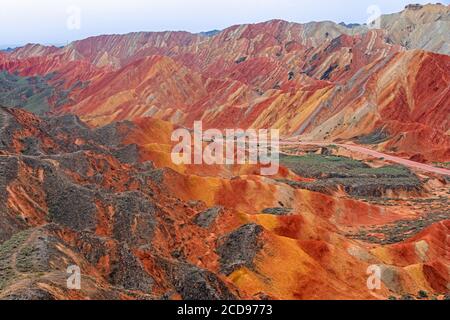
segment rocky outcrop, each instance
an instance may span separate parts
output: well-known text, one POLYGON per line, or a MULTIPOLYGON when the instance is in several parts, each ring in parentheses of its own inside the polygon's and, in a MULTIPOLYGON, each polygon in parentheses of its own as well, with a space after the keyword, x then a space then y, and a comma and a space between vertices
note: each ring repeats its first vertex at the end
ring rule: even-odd
MULTIPOLYGON (((114 122, 148 116, 190 127, 195 120, 202 119, 205 126, 224 128, 239 126, 256 128, 277 127, 286 135, 306 135, 313 140, 354 140, 361 137, 363 143, 372 141, 388 152, 393 151, 411 157, 421 153, 426 161, 447 161, 450 151, 448 136, 449 124, 445 119, 448 109, 445 103, 448 90, 448 66, 450 17, 448 5, 412 5, 399 13, 381 16, 381 30, 369 30, 366 25, 350 26, 328 22, 300 24, 277 20, 251 25, 233 26, 207 37, 184 32, 138 33, 94 37, 75 42, 61 49, 31 45, 1 57, 0 70, 5 70, 5 82, 11 77, 20 77, 31 82, 29 92, 43 101, 35 106, 36 99, 21 97, 15 106, 38 112, 55 111, 59 114, 70 112, 77 114, 94 126, 105 126, 99 134, 109 134, 112 138, 103 140, 114 144, 114 122), (373 133, 382 127, 390 136, 373 140, 373 133), (41 91, 54 93, 42 100, 41 91)), ((10 96, 17 97, 15 85, 7 85, 14 90, 6 94, 6 100, 11 101, 10 96)), ((31 152, 39 152, 31 146, 31 152)))
POLYGON ((224 283, 218 276, 210 272, 188 264, 174 264, 167 261, 160 261, 166 271, 167 270, 169 277, 177 291, 184 300, 234 300, 238 298, 224 283))
POLYGON ((262 248, 263 244, 260 239, 263 229, 261 226, 254 224, 248 224, 229 234, 219 241, 219 245, 217 251, 220 256, 221 272, 227 275, 229 275, 243 267, 253 269, 254 265, 254 259, 262 248))
POLYGON ((438 161, 443 165, 450 159, 449 124, 449 24, 448 5, 408 6, 403 12, 381 17, 382 30, 367 30, 367 26, 319 22, 299 24, 277 20, 251 25, 239 25, 205 35, 182 32, 137 33, 94 37, 59 48, 31 45, 0 54, 0 100, 16 108, 0 108, 0 299, 305 299, 369 299, 416 294, 419 288, 431 297, 442 298, 449 280, 445 247, 448 231, 446 209, 448 190, 445 179, 430 173, 418 174, 380 159, 368 161, 364 152, 359 161, 333 154, 346 151, 330 146, 309 148, 314 155, 282 158, 282 167, 276 179, 258 176, 255 166, 176 166, 170 161, 171 133, 178 127, 191 127, 194 120, 202 119, 205 128, 279 128, 283 137, 300 135, 306 140, 366 144, 376 150, 425 163, 438 161), (383 266, 383 288, 375 294, 366 290, 367 262, 383 266), (67 289, 67 267, 77 265, 82 273, 82 290, 67 289))
POLYGON ((293 210, 292 208, 276 207, 278 208, 267 208, 262 211, 263 214, 275 215, 279 216, 283 216, 291 214, 293 210))
POLYGON ((223 213, 224 208, 220 207, 215 207, 207 210, 198 214, 196 217, 194 223, 203 228, 209 228, 216 220, 221 213, 223 213))
MULTIPOLYGON (((0 299, 154 299, 156 295, 171 297, 176 294, 186 299, 236 299, 238 290, 216 272, 212 260, 206 267, 199 267, 190 262, 197 253, 209 251, 213 254, 215 242, 195 250, 189 249, 199 241, 188 236, 210 227, 221 218, 224 208, 217 206, 187 218, 191 206, 173 197, 164 185, 164 170, 157 170, 152 162, 140 161, 140 147, 123 143, 129 132, 136 129, 132 123, 124 122, 93 130, 73 115, 43 119, 17 109, 0 108, 1 114, 7 114, 6 130, 1 131, 4 143, 0 156, 0 195, 3 200, 0 204, 0 271, 0 299), (79 292, 67 289, 67 269, 71 266, 79 266, 82 276, 82 288, 79 292), (32 137, 40 153, 33 153, 23 142, 32 137)), ((193 205, 201 211, 202 203, 193 205)))
MULTIPOLYGON (((0 109, 7 117, 4 143, 0 153, 0 189, 2 200, 0 204, 0 299, 242 299, 339 297, 348 299, 373 298, 365 289, 358 289, 358 283, 365 283, 367 261, 382 256, 384 265, 395 269, 402 281, 380 293, 384 298, 390 295, 388 289, 411 293, 413 288, 426 289, 430 296, 440 294, 447 278, 442 270, 447 260, 437 258, 443 250, 444 229, 436 228, 438 235, 432 242, 425 237, 409 244, 408 234, 419 225, 430 226, 417 219, 394 230, 405 230, 401 237, 390 237, 391 229, 379 229, 389 235, 384 243, 374 242, 375 250, 387 250, 388 255, 375 251, 362 255, 361 260, 344 249, 351 243, 355 252, 365 252, 363 241, 372 242, 373 235, 346 235, 336 232, 342 223, 346 229, 357 225, 399 220, 403 213, 354 200, 306 191, 300 191, 270 179, 254 176, 227 179, 207 176, 215 174, 211 167, 200 176, 179 173, 173 169, 159 169, 152 161, 160 161, 161 149, 154 153, 146 149, 157 141, 167 142, 160 130, 165 129, 165 124, 151 119, 134 122, 114 123, 107 128, 91 129, 76 117, 67 116, 43 119, 17 109, 0 109), (67 284, 69 266, 79 266, 81 273, 81 290, 68 290, 67 284), (33 137, 39 153, 31 152, 24 142, 33 137), (408 275, 409 265, 424 265, 413 277, 408 275), (284 263, 282 276, 275 266, 284 263), (405 260, 389 260, 390 255, 405 260), (299 280, 286 283, 286 277, 299 280), (402 250, 412 253, 402 256, 402 250), (395 240, 394 248, 387 245, 395 240)), ((310 174, 324 180, 362 178, 375 180, 408 178, 414 176, 408 170, 389 166, 375 169, 362 162, 343 157, 335 157, 327 153, 306 159, 310 174)), ((293 157, 292 170, 304 171, 305 160, 293 157)), ((444 217, 433 215, 432 223, 439 223, 444 217)), ((294 178, 293 174, 284 169, 286 177, 294 178)), ((386 275, 386 282, 394 281, 386 275)))
POLYGON ((114 218, 113 232, 115 239, 132 245, 142 245, 150 243, 152 239, 157 226, 156 211, 157 210, 156 205, 148 200, 145 195, 138 192, 129 192, 127 193, 114 195, 113 205, 115 209, 114 218))

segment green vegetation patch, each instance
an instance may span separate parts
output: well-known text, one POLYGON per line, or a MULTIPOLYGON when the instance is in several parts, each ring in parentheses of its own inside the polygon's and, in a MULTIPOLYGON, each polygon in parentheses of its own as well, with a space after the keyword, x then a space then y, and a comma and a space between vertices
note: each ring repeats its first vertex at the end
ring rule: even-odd
POLYGON ((52 107, 56 108, 71 102, 69 98, 70 93, 73 89, 86 87, 84 83, 78 82, 71 88, 67 90, 63 89, 64 81, 55 82, 55 85, 51 85, 50 82, 56 76, 54 72, 44 76, 38 76, 24 77, 17 74, 12 74, 5 71, 0 71, 0 105, 8 107, 21 108, 39 115, 45 114, 46 112, 50 111, 52 107))
POLYGON ((20 247, 26 240, 30 236, 30 231, 25 231, 17 234, 7 241, 0 245, 0 290, 2 290, 15 278, 15 273, 11 265, 11 260, 13 255, 20 247))
POLYGON ((282 181, 296 188, 325 193, 330 193, 335 191, 341 186, 349 194, 356 197, 383 197, 388 190, 394 191, 419 192, 422 188, 422 183, 417 176, 404 166, 386 166, 378 168, 373 168, 361 161, 351 159, 346 157, 334 156, 329 156, 314 154, 309 154, 304 156, 281 156, 281 164, 300 176, 308 178, 313 178, 317 180, 313 182, 298 182, 282 180, 282 181))
POLYGON ((27 273, 34 272, 34 262, 33 262, 38 251, 37 249, 31 246, 28 246, 21 249, 17 256, 17 266, 16 266, 19 271, 23 273, 27 273))
POLYGON ((446 169, 450 169, 450 162, 434 162, 433 164, 434 166, 446 169))
POLYGON ((365 169, 370 168, 369 166, 360 161, 354 160, 349 158, 336 156, 328 156, 313 154, 309 154, 304 156, 291 156, 281 155, 280 161, 283 166, 287 167, 300 176, 308 178, 324 178, 328 177, 332 174, 340 172, 347 171, 354 169, 365 169))
POLYGON ((48 84, 45 78, 37 76, 35 77, 22 77, 15 74, 11 74, 3 70, 0 74, 0 104, 4 106, 13 107, 24 109, 38 114, 42 114, 50 110, 49 100, 55 93, 55 89, 48 84))
POLYGON ((347 234, 348 237, 354 239, 371 243, 383 245, 388 245, 402 242, 418 234, 432 225, 438 222, 450 219, 450 212, 446 211, 438 213, 431 213, 418 219, 410 220, 401 220, 394 223, 360 230, 356 233, 347 234), (383 235, 382 239, 374 236, 374 234, 383 235))

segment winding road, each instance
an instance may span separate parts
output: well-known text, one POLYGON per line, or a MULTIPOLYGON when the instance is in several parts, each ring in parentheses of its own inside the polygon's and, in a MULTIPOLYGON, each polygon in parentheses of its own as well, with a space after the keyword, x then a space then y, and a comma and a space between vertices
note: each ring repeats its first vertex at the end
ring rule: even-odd
MULTIPOLYGON (((442 175, 450 176, 450 170, 443 168, 437 167, 430 165, 417 162, 399 157, 387 154, 370 149, 359 145, 349 144, 342 144, 330 142, 301 141, 298 141, 298 137, 292 137, 294 138, 284 139, 280 140, 279 147, 288 146, 296 147, 305 146, 310 146, 327 147, 331 145, 341 147, 353 152, 371 156, 375 158, 384 160, 389 161, 393 163, 399 164, 409 168, 419 170, 425 172, 437 174, 442 175)), ((224 143, 226 143, 222 140, 216 140, 224 143)), ((257 142, 257 140, 253 142, 257 142)))
POLYGON ((450 170, 429 165, 409 160, 399 157, 391 155, 386 154, 363 147, 358 145, 347 144, 343 144, 320 142, 298 142, 290 140, 282 140, 280 143, 281 146, 320 146, 324 147, 328 146, 333 145, 347 149, 354 152, 371 156, 375 158, 382 159, 395 163, 400 164, 407 167, 423 171, 437 174, 450 176, 450 170))

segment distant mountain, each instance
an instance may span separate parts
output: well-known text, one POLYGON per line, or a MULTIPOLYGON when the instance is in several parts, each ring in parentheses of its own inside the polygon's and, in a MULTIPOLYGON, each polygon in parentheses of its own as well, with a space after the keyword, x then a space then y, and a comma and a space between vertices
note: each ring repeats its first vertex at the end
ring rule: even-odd
POLYGON ((14 49, 18 47, 19 46, 0 46, 0 52, 10 52, 14 50, 14 49))
POLYGON ((342 22, 338 24, 340 25, 350 29, 352 28, 361 27, 361 24, 355 23, 346 24, 345 22, 342 22))
POLYGON ((50 82, 56 92, 65 91, 64 97, 50 99, 49 105, 61 112, 74 112, 93 124, 104 124, 114 120, 123 120, 146 115, 186 125, 201 117, 208 126, 276 127, 281 129, 284 135, 303 135, 313 139, 356 139, 383 129, 390 138, 378 146, 384 150, 390 148, 410 157, 426 152, 414 138, 418 134, 433 138, 425 157, 432 162, 449 158, 448 117, 449 106, 444 98, 448 95, 448 64, 450 47, 450 8, 442 5, 421 6, 409 6, 402 12, 381 17, 382 30, 368 30, 366 26, 346 25, 323 22, 300 24, 277 20, 251 25, 239 25, 201 35, 184 32, 133 33, 125 35, 100 36, 74 42, 63 48, 31 44, 14 50, 0 60, 0 69, 26 76, 55 74, 50 82), (396 101, 383 90, 392 87, 399 91, 396 101), (414 79, 426 78, 414 87, 415 79, 402 86, 402 77, 414 79), (409 138, 398 144, 398 137, 406 134, 409 138), (378 90, 375 97, 373 87, 378 90), (430 65, 434 70, 427 70, 430 65))
POLYGON ((208 37, 211 37, 216 35, 222 31, 218 30, 210 30, 212 31, 202 32, 198 34, 208 37))

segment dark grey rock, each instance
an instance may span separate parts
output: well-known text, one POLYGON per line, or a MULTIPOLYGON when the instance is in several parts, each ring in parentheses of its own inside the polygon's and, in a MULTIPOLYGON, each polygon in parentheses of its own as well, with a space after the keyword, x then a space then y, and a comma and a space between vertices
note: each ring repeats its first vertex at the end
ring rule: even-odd
POLYGON ((127 133, 121 133, 118 127, 123 126, 131 130, 134 126, 133 122, 125 121, 120 123, 113 123, 109 125, 96 129, 94 133, 93 140, 96 142, 101 144, 105 146, 116 148, 121 146, 123 137, 127 133))
POLYGON ((246 267, 253 270, 254 264, 254 259, 263 247, 263 243, 260 240, 260 236, 264 229, 260 225, 254 224, 247 224, 234 231, 219 241, 219 245, 217 251, 220 257, 221 272, 228 275, 241 268, 246 267))
POLYGON ((52 295, 51 293, 40 288, 35 287, 31 288, 24 288, 7 295, 1 299, 8 301, 52 301, 56 300, 52 295))
POLYGON ((58 162, 63 169, 69 170, 78 174, 83 177, 87 176, 90 165, 87 157, 83 151, 79 151, 79 152, 64 154, 49 157, 50 159, 58 161, 58 162))
POLYGON ((127 192, 115 196, 114 204, 116 208, 113 235, 118 241, 127 243, 130 245, 146 245, 152 240, 155 228, 157 223, 156 218, 156 206, 146 198, 145 194, 138 192, 127 192))
POLYGON ((160 261, 161 266, 167 273, 176 291, 181 295, 182 299, 187 300, 236 300, 237 298, 224 283, 223 281, 214 274, 208 271, 186 263, 176 263, 165 260, 160 261))
POLYGON ((138 162, 139 158, 139 150, 137 145, 133 144, 131 144, 113 151, 113 156, 123 163, 130 164, 135 164, 138 162))
POLYGON ((26 137, 28 138, 24 138, 21 142, 23 143, 23 148, 21 152, 22 154, 32 156, 38 156, 42 154, 43 153, 40 146, 40 141, 35 137, 26 137))
POLYGON ((153 278, 148 274, 145 271, 140 262, 126 246, 121 246, 119 249, 116 262, 112 266, 112 271, 110 276, 111 284, 122 287, 129 290, 137 290, 146 293, 150 293, 154 282, 153 278))
POLYGON ((294 209, 290 208, 279 207, 275 208, 268 208, 263 210, 262 213, 265 214, 275 215, 280 216, 284 216, 289 215, 292 211, 294 209))
POLYGON ((94 203, 95 199, 95 191, 80 186, 73 183, 55 168, 50 171, 45 172, 45 178, 44 185, 49 213, 49 219, 54 222, 72 229, 76 231, 81 231, 94 230, 96 226, 96 207, 94 203))
POLYGON ((224 210, 223 207, 213 207, 203 212, 199 213, 196 217, 194 221, 195 224, 203 228, 209 228, 216 220, 219 215, 223 213, 224 210))

